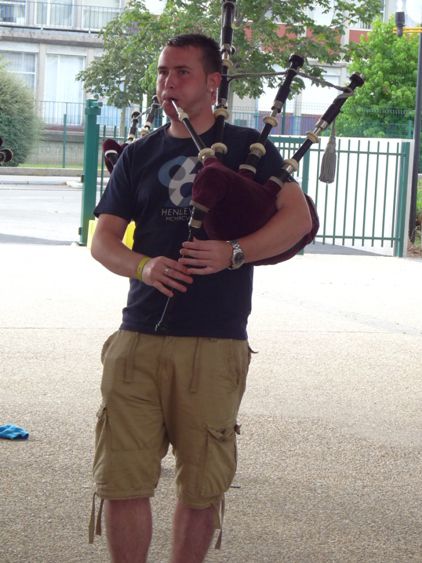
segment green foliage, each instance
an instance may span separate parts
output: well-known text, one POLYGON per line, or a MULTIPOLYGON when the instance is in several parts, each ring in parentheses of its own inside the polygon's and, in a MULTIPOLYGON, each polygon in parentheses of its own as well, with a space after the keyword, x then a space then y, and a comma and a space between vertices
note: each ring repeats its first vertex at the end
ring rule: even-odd
POLYGON ((0 63, 0 136, 3 140, 3 146, 12 150, 14 155, 12 160, 6 164, 9 166, 17 166, 25 161, 29 153, 32 146, 39 140, 40 124, 35 112, 33 95, 23 82, 10 73, 0 63))
MULTIPOLYGON (((334 0, 334 15, 329 25, 316 25, 312 17, 312 10, 318 9, 328 13, 332 4, 331 0, 298 0, 294 2, 273 2, 269 0, 237 0, 233 43, 237 50, 233 57, 234 72, 272 73, 276 64, 285 69, 289 56, 293 53, 301 54, 307 61, 304 71, 317 77, 323 74, 322 67, 308 63, 318 60, 320 64, 331 64, 348 54, 349 46, 341 45, 339 39, 351 21, 363 19, 371 22, 380 9, 380 0, 334 0), (286 33, 279 35, 279 21, 286 25, 286 33)), ((221 0, 168 0, 163 14, 159 17, 150 14, 146 9, 143 0, 131 0, 124 12, 105 27, 101 34, 104 41, 104 53, 91 63, 89 67, 78 75, 89 93, 107 99, 109 103, 121 107, 139 103, 144 93, 152 95, 155 87, 156 63, 160 51, 167 39, 177 34, 187 32, 201 32, 220 40, 221 0)), ((263 78, 254 78, 243 81, 235 80, 234 89, 240 96, 249 95, 256 98, 263 92, 263 78)), ((278 82, 278 78, 269 78, 268 82, 272 87, 278 82)))
POLYGON ((417 76, 418 38, 416 34, 405 34, 400 38, 395 34, 393 21, 386 23, 377 21, 368 35, 362 37, 360 42, 352 47, 350 70, 362 72, 365 78, 365 86, 356 90, 355 94, 345 105, 341 115, 337 120, 337 131, 346 136, 385 137, 389 136, 400 137, 408 137, 413 128, 417 76))

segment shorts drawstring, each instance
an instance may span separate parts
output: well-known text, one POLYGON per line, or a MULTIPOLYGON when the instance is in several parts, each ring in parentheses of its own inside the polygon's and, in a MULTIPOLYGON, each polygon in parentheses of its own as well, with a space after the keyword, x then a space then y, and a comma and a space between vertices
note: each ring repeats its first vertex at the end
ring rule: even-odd
POLYGON ((221 549, 223 530, 223 525, 225 509, 225 498, 224 493, 221 498, 217 503, 213 504, 213 507, 215 511, 215 528, 220 529, 214 548, 218 550, 221 549))
POLYGON ((101 524, 103 507, 104 503, 104 499, 100 499, 100 503, 96 523, 95 522, 95 499, 97 495, 96 493, 93 494, 91 514, 89 524, 89 544, 94 544, 94 525, 95 527, 95 535, 101 536, 102 530, 101 524))

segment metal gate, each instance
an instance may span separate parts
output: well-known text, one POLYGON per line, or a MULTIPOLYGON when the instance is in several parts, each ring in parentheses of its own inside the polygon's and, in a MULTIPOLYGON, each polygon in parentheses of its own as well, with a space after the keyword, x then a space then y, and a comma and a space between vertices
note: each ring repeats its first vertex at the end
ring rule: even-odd
MULTIPOLYGON (((322 183, 318 178, 322 159, 328 138, 326 137, 308 151, 300 165, 297 175, 304 191, 311 196, 317 206, 321 226, 315 241, 325 244, 356 248, 377 253, 398 256, 403 256, 407 240, 406 217, 407 212, 406 208, 410 149, 411 141, 399 139, 377 139, 337 138, 336 157, 336 175, 333 184, 322 183)), ((284 158, 291 158, 304 139, 303 137, 281 137, 271 137, 284 158)))

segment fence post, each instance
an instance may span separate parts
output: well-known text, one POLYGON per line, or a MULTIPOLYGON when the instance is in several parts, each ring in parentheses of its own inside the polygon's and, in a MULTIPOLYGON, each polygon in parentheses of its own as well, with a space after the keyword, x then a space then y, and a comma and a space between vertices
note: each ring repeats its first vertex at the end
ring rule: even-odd
POLYGON ((100 115, 102 103, 92 99, 86 101, 85 111, 84 144, 83 186, 81 216, 81 225, 79 229, 80 240, 79 244, 83 245, 87 245, 89 220, 93 217, 93 211, 95 207, 96 197, 98 166, 99 128, 97 121, 97 116, 100 115))
POLYGON ((66 156, 67 136, 67 114, 66 112, 63 116, 63 142, 62 163, 62 168, 66 168, 66 156))
POLYGON ((408 234, 406 222, 406 206, 408 185, 410 150, 410 142, 402 142, 401 146, 399 179, 398 202, 396 216, 396 227, 394 235, 395 240, 394 244, 393 253, 394 257, 402 257, 406 254, 407 248, 408 234))

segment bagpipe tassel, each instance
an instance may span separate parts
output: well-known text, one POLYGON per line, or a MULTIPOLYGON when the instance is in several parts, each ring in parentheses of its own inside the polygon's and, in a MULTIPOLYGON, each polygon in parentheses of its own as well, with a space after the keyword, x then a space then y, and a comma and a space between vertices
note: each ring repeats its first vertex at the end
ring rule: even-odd
POLYGON ((331 133, 322 159, 320 171, 319 180, 326 183, 332 183, 335 178, 337 157, 336 152, 335 122, 334 122, 331 129, 331 133))

